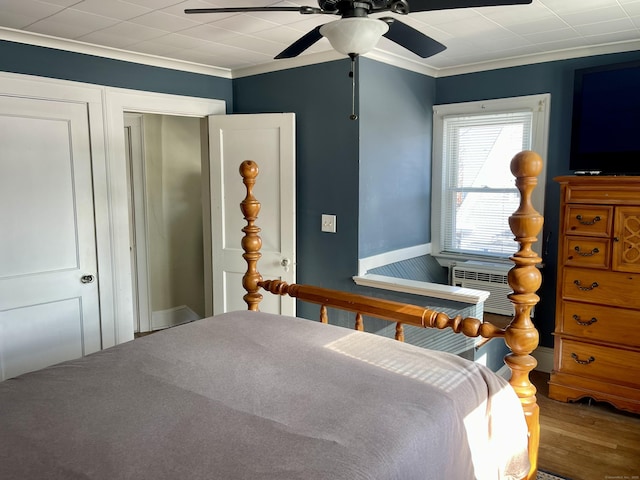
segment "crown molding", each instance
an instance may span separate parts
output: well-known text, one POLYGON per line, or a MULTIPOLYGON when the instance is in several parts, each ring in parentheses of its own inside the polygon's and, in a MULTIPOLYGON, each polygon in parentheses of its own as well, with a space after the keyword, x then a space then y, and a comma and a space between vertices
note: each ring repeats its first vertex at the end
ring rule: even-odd
MULTIPOLYGON (((349 58, 333 50, 330 50, 322 52, 302 55, 294 58, 288 59, 275 60, 259 65, 238 69, 234 69, 232 73, 232 78, 238 78, 300 67, 349 58)), ((368 58, 387 64, 433 77, 437 75, 437 70, 413 60, 403 58, 397 55, 375 50, 361 56, 368 58)))
POLYGON ((452 67, 436 69, 435 77, 443 77, 513 67, 571 59, 585 57, 640 50, 640 40, 630 40, 632 41, 618 42, 588 47, 581 47, 556 51, 540 54, 534 54, 507 58, 489 62, 483 62, 452 67))
MULTIPOLYGON (((260 65, 235 69, 230 69, 113 48, 3 27, 0 27, 0 40, 4 40, 102 57, 170 69, 231 79, 256 75, 343 59, 347 58, 333 50, 303 55, 289 59, 274 60, 260 65)), ((576 58, 640 50, 640 39, 600 45, 562 50, 547 53, 526 55, 485 62, 438 68, 426 65, 419 59, 411 59, 378 50, 367 53, 365 57, 393 66, 435 78, 465 74, 576 58)))
POLYGON ((363 56, 393 66, 425 75, 433 77, 438 77, 439 70, 433 67, 420 63, 419 59, 414 60, 406 58, 391 53, 375 50, 363 56))
MULTIPOLYGON (((588 47, 575 48, 539 54, 533 54, 507 58, 486 62, 481 62, 450 67, 437 68, 423 64, 420 59, 413 60, 378 50, 374 50, 362 56, 386 64, 435 78, 439 78, 458 75, 534 64, 600 55, 640 50, 640 39, 588 47)), ((334 51, 326 51, 320 53, 305 55, 291 59, 274 61, 260 65, 237 70, 233 70, 232 77, 236 78, 266 73, 347 58, 334 51)))
POLYGON ((268 73, 317 64, 349 58, 333 50, 328 50, 323 52, 307 54, 292 58, 275 60, 263 64, 232 70, 232 78, 238 78, 268 73))
POLYGON ((163 68, 207 75, 232 79, 232 71, 228 69, 152 55, 134 52, 67 39, 8 28, 0 26, 0 40, 39 46, 96 56, 163 68))

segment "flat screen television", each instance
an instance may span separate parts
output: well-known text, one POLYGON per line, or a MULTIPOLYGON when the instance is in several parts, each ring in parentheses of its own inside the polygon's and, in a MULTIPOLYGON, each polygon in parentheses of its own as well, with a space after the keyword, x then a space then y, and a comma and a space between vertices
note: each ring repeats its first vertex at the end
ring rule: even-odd
POLYGON ((570 169, 578 173, 585 173, 609 175, 640 175, 640 61, 630 63, 618 64, 575 70, 570 165, 570 169))

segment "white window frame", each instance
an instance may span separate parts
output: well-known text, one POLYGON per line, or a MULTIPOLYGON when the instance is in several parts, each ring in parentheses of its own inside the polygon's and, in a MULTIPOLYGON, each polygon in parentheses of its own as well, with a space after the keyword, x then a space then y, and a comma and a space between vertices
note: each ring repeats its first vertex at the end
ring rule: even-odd
MULTIPOLYGON (((543 160, 543 168, 538 178, 538 184, 532 195, 532 202, 535 209, 542 214, 544 210, 544 206, 546 175, 546 163, 549 128, 550 94, 535 95, 450 104, 437 105, 433 106, 433 142, 432 165, 431 253, 444 266, 450 266, 458 262, 471 260, 493 262, 491 263, 509 262, 508 258, 503 259, 492 256, 453 253, 444 251, 444 232, 442 218, 446 214, 443 201, 444 183, 443 173, 444 131, 444 119, 449 116, 480 115, 521 111, 526 109, 532 111, 531 149, 540 155, 543 160)), ((535 251, 541 254, 542 241, 540 237, 533 246, 535 251)))

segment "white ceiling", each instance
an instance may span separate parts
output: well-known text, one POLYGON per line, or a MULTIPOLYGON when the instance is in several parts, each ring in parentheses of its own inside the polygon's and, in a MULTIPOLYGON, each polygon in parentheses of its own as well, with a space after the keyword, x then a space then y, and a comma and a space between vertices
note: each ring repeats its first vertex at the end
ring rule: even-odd
MULTIPOLYGON (((217 67, 231 76, 290 67, 294 62, 311 63, 327 56, 338 57, 324 38, 295 60, 273 60, 274 56, 317 25, 339 18, 327 15, 301 15, 295 12, 266 12, 246 14, 213 14, 185 15, 183 9, 234 6, 317 5, 317 1, 226 0, 0 0, 0 28, 0 38, 40 44, 68 45, 71 50, 95 45, 108 47, 111 53, 136 52, 155 62, 166 58, 201 67, 217 67), (72 40, 61 44, 59 39, 72 40)), ((447 50, 430 58, 422 59, 383 37, 370 57, 437 76, 489 68, 618 51, 640 50, 640 0, 534 0, 531 5, 472 8, 415 13, 398 18, 446 45, 447 50)))

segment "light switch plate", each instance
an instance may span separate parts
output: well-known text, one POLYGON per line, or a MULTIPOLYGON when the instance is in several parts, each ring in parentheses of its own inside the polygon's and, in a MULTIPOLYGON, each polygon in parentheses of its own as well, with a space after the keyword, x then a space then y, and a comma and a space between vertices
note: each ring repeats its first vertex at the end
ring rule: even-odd
POLYGON ((336 233, 336 215, 322 214, 322 218, 321 231, 331 233, 336 233))

